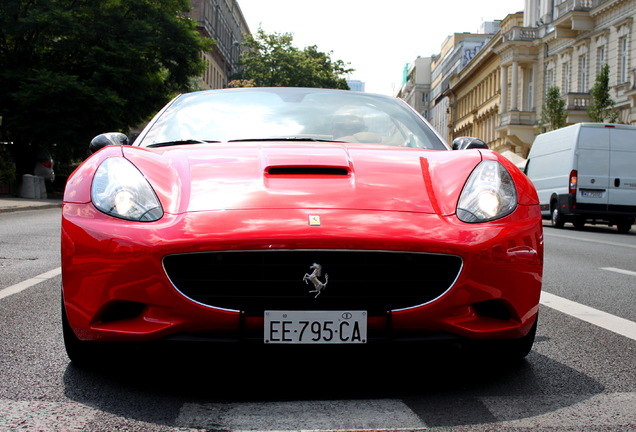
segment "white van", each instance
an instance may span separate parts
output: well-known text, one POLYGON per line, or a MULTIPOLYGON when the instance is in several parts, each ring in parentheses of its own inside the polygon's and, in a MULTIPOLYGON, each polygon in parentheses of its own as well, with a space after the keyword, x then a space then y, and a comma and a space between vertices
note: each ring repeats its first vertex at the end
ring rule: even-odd
POLYGON ((593 123, 581 123, 536 136, 530 151, 525 171, 536 187, 544 218, 551 218, 552 225, 561 228, 565 222, 572 222, 579 229, 586 223, 616 225, 619 232, 624 233, 629 232, 636 216, 636 127, 624 125, 593 123))

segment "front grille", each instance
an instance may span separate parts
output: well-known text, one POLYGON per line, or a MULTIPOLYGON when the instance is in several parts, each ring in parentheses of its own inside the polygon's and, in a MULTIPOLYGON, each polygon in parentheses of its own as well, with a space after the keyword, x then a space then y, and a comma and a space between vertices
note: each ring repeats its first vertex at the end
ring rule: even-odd
POLYGON ((387 311, 412 307, 432 301, 450 288, 460 272, 462 261, 458 256, 418 253, 363 251, 331 251, 287 250, 281 251, 232 251, 185 254, 165 256, 163 263, 168 276, 176 288, 185 296, 201 304, 221 308, 242 311, 249 315, 258 315, 267 310, 366 310, 373 314, 381 314, 387 311), (302 277, 313 272, 310 266, 315 263, 322 265, 322 275, 317 279, 324 283, 327 274, 328 278, 327 285, 318 296, 308 291, 315 289, 310 281, 304 282, 302 277))

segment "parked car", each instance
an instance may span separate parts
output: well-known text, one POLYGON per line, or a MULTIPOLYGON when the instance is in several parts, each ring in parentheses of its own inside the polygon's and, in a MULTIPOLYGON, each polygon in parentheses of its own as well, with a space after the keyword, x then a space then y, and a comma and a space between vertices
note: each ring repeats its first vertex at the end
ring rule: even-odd
POLYGON ((553 227, 562 228, 566 222, 572 222, 577 229, 583 227, 586 223, 616 225, 619 232, 624 233, 629 232, 636 216, 636 127, 626 125, 591 123, 580 123, 537 136, 529 153, 526 171, 536 187, 540 202, 543 216, 550 219, 553 227))
POLYGON ((45 150, 39 149, 36 154, 36 161, 34 165, 33 174, 37 176, 44 177, 44 179, 52 183, 54 182, 55 178, 54 166, 54 162, 49 152, 45 150))
POLYGON ((95 138, 90 145, 94 153, 69 177, 64 196, 62 223, 62 311, 65 345, 71 361, 88 365, 100 358, 105 341, 141 343, 160 340, 192 340, 254 344, 276 350, 283 345, 370 345, 447 340, 471 346, 486 344, 503 357, 523 357, 530 351, 536 331, 543 262, 542 224, 537 195, 529 179, 505 157, 484 148, 453 151, 413 109, 397 98, 338 90, 290 88, 256 88, 206 91, 180 95, 158 113, 131 146, 123 133, 106 133, 95 138))

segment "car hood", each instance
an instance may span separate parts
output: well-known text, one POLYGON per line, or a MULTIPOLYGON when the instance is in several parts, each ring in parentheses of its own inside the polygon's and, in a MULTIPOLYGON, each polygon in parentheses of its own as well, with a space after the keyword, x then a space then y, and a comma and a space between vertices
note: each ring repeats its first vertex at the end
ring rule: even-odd
POLYGON ((475 150, 458 152, 329 143, 274 143, 241 143, 180 146, 151 149, 123 147, 124 155, 144 173, 161 199, 165 211, 172 213, 241 209, 353 209, 452 214, 462 188, 470 172, 482 159, 480 152, 475 150))

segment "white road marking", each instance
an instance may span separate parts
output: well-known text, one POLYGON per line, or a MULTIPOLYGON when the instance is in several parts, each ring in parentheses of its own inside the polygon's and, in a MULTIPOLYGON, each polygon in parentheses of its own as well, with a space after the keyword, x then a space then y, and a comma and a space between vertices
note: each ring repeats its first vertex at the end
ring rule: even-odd
POLYGON ((506 429, 541 430, 568 428, 573 428, 577 430, 622 430, 621 425, 634 425, 636 421, 636 410, 633 409, 636 402, 636 393, 632 392, 625 393, 575 394, 557 394, 527 395, 507 397, 484 397, 483 401, 498 422, 491 425, 506 429), (519 413, 525 413, 527 416, 520 416, 519 413))
POLYGON ((28 288, 40 283, 44 281, 55 277, 61 274, 61 267, 59 267, 39 275, 16 284, 0 290, 0 300, 7 297, 18 293, 28 288))
MULTIPOLYGON (((177 431, 201 432, 208 430, 269 432, 300 431, 380 431, 384 432, 429 430, 437 428, 425 412, 418 415, 404 402, 398 399, 358 400, 325 400, 269 402, 183 403, 173 424, 155 424, 72 401, 19 401, 0 399, 0 431, 36 430, 45 432, 66 431, 104 430, 104 425, 119 426, 128 430, 177 431)), ((591 394, 489 395, 474 398, 483 405, 495 420, 479 424, 479 429, 508 429, 543 430, 562 427, 580 430, 627 430, 620 426, 636 424, 636 393, 632 392, 591 394)), ((457 419, 456 427, 473 431, 476 426, 457 419)), ((436 395, 427 395, 433 407, 436 395)))
POLYGON ((627 270, 610 267, 605 267, 600 269, 604 270, 622 274, 633 276, 636 276, 636 272, 627 270))
POLYGON ((543 291, 541 295, 540 304, 546 306, 600 327, 636 341, 636 323, 628 320, 590 307, 543 291))
POLYGON ((295 401, 239 403, 213 403, 207 404, 185 403, 175 423, 180 427, 193 428, 202 428, 207 430, 256 431, 356 431, 362 430, 383 431, 418 431, 426 429, 426 425, 403 401, 395 399, 359 400, 295 401))
POLYGON ((616 246, 621 247, 636 249, 636 245, 632 245, 624 243, 607 241, 593 239, 589 239, 578 237, 558 234, 554 234, 550 232, 544 232, 545 237, 551 237, 567 239, 578 241, 594 243, 612 246, 616 246))

